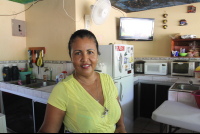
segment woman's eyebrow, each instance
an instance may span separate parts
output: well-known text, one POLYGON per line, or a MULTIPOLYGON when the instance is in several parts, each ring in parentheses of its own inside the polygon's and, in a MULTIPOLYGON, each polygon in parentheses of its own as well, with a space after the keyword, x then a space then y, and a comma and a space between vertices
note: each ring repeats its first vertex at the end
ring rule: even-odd
POLYGON ((96 51, 93 49, 89 49, 86 51, 91 51, 89 50, 96 51))
POLYGON ((82 52, 81 50, 74 50, 75 53, 77 51, 82 52))

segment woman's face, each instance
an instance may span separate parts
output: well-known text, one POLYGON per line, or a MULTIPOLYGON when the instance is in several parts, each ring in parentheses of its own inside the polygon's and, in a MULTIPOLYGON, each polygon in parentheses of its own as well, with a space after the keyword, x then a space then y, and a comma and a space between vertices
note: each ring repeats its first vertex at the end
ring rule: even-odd
POLYGON ((87 76, 92 75, 96 67, 97 61, 98 56, 97 51, 96 45, 94 39, 90 39, 86 37, 82 39, 78 37, 72 44, 71 51, 71 59, 73 63, 74 67, 76 71, 79 75, 87 76))

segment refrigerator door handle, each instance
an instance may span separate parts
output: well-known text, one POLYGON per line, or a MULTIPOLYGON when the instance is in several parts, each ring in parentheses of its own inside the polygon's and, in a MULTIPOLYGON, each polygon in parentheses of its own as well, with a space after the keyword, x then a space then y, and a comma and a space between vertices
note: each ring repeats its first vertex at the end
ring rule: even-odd
POLYGON ((119 70, 122 74, 123 64, 123 57, 122 53, 120 53, 120 57, 119 66, 119 70))
POLYGON ((123 99, 123 87, 121 82, 120 85, 120 92, 121 90, 120 97, 120 101, 124 100, 123 99))

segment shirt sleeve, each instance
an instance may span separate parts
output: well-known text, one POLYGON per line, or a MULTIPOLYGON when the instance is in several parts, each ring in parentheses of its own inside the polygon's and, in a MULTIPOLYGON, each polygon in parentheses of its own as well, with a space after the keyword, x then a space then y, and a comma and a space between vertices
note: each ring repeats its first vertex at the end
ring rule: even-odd
POLYGON ((63 111, 66 111, 68 103, 68 97, 67 90, 63 82, 59 82, 54 88, 51 94, 50 95, 50 96, 47 103, 63 111))

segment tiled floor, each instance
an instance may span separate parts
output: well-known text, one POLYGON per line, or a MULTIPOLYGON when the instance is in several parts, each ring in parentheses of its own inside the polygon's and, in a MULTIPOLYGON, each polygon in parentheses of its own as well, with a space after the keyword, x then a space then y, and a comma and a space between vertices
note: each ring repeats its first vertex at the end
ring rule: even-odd
MULTIPOLYGON (((134 122, 134 133, 160 133, 160 123, 154 121, 150 119, 144 118, 138 117, 140 118, 137 118, 134 122)), ((176 132, 177 133, 198 133, 196 132, 184 129, 181 129, 176 132)), ((163 133, 167 133, 167 125, 164 126, 165 128, 163 133)))

